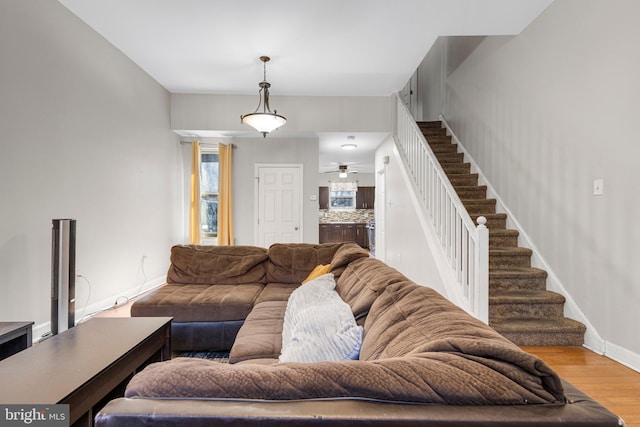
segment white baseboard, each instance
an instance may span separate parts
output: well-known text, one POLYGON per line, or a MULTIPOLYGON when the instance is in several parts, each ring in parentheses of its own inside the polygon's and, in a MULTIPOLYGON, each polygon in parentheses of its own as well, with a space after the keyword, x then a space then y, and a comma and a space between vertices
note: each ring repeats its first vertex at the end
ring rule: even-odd
POLYGON ((627 349, 614 344, 609 342, 605 342, 605 351, 604 355, 609 358, 638 372, 640 372, 640 354, 635 353, 627 349))
MULTIPOLYGON (((122 305, 144 293, 156 288, 165 283, 166 276, 161 276, 146 282, 141 287, 137 286, 129 289, 122 293, 105 298, 100 301, 90 304, 85 307, 76 307, 76 311, 75 315, 76 323, 86 320, 97 314, 114 307, 122 305)), ((46 335, 50 333, 51 329, 51 322, 47 321, 33 326, 32 333, 34 343, 40 341, 46 335)))

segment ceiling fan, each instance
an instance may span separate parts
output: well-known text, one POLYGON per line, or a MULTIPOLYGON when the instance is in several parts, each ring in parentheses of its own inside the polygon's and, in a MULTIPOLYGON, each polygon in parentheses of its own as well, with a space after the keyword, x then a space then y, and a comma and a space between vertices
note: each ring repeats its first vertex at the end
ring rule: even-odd
POLYGON ((359 172, 356 170, 348 170, 348 165, 344 164, 342 164, 338 166, 338 170, 334 170, 324 172, 326 173, 338 173, 339 178, 347 178, 348 174, 355 174, 359 172))

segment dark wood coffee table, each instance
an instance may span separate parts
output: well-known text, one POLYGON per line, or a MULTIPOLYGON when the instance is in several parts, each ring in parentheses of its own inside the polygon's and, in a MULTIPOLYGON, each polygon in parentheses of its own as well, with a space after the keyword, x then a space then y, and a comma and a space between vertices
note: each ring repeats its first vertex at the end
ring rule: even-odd
POLYGON ((110 400, 123 395, 125 386, 134 374, 149 363, 171 358, 170 335, 171 317, 139 318, 95 318, 48 339, 0 362, 0 376, 3 385, 0 389, 0 404, 70 404, 70 424, 76 426, 92 426, 94 413, 110 400))

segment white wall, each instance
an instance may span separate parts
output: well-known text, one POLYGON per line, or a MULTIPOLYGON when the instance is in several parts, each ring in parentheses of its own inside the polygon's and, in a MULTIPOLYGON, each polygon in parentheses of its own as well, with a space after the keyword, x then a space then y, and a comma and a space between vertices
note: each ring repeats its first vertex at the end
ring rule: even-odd
POLYGON ((428 64, 436 72, 442 60, 447 64, 443 112, 448 122, 532 240, 559 280, 604 340, 600 350, 625 363, 640 368, 640 338, 634 326, 640 324, 640 269, 637 260, 640 249, 640 227, 636 226, 640 213, 640 199, 634 174, 640 153, 638 138, 640 131, 640 50, 637 45, 640 35, 637 19, 640 14, 640 3, 632 0, 557 0, 536 20, 517 37, 489 37, 479 42, 448 37, 439 60, 428 64), (604 179, 604 196, 592 195, 593 180, 604 179))
MULTIPOLYGON (((271 108, 276 108, 279 113, 287 117, 288 123, 279 130, 273 132, 267 139, 274 137, 283 137, 282 134, 315 135, 319 132, 379 132, 388 133, 391 127, 390 98, 386 96, 371 97, 301 96, 284 96, 270 95, 271 108)), ((171 97, 171 128, 177 131, 203 131, 252 132, 248 127, 240 122, 240 113, 255 110, 257 97, 252 95, 184 94, 174 93, 171 97)))
MULTIPOLYGON (((320 132, 391 132, 390 97, 351 97, 271 96, 271 104, 287 117, 288 125, 264 138, 253 138, 239 137, 238 134, 256 134, 240 122, 239 113, 255 106, 256 97, 243 95, 189 94, 173 93, 171 97, 171 128, 182 134, 221 134, 238 146, 235 152, 234 187, 234 231, 237 245, 255 245, 255 164, 276 164, 291 163, 304 165, 303 222, 303 242, 318 243, 318 190, 321 180, 319 173, 319 141, 316 135, 320 132), (317 200, 310 200, 311 196, 317 200)), ((359 174, 355 177, 364 185, 375 185, 373 174, 359 174)), ((214 142, 219 138, 202 138, 202 140, 214 142)))
POLYGON ((303 164, 303 243, 318 243, 318 214, 319 204, 317 199, 318 191, 318 138, 296 138, 278 139, 271 135, 266 138, 237 138, 233 140, 237 147, 234 153, 234 231, 237 245, 255 245, 256 196, 255 191, 255 164, 303 164), (316 196, 314 200, 310 200, 312 194, 316 196))
POLYGON ((413 114, 418 120, 427 121, 433 121, 438 119, 443 110, 444 88, 443 81, 443 77, 445 57, 446 37, 439 37, 434 43, 420 65, 417 72, 418 78, 418 115, 413 114))
MULTIPOLYGON (((166 275, 170 246, 180 237, 180 179, 178 163, 179 144, 169 125, 170 98, 166 91, 120 52, 55 1, 0 1, 0 181, 0 295, 0 320, 35 320, 34 336, 47 331, 50 313, 51 219, 69 217, 77 219, 77 272, 87 278, 92 286, 88 303, 91 310, 111 305, 118 296, 132 293, 166 275), (142 255, 146 256, 142 270, 142 255)), ((77 308, 81 309, 88 297, 88 286, 85 280, 77 279, 77 308)))
POLYGON ((404 179, 401 169, 401 160, 395 148, 393 139, 389 138, 378 147, 376 154, 376 171, 384 171, 384 197, 380 196, 380 185, 376 186, 376 257, 382 259, 389 265, 400 271, 410 279, 421 285, 430 287, 446 296, 446 292, 424 232, 407 188, 408 184, 404 179), (389 163, 385 164, 384 159, 389 156, 389 163), (383 229, 385 235, 377 238, 383 229))
POLYGON ((365 173, 349 174, 347 178, 339 178, 338 173, 319 173, 319 186, 328 186, 329 182, 352 181, 356 181, 358 184, 358 186, 373 187, 375 186, 375 173, 365 173))
POLYGON ((485 40, 487 36, 458 36, 454 37, 439 37, 435 42, 421 63, 417 71, 418 77, 418 114, 414 116, 423 121, 436 121, 443 112, 445 107, 446 91, 446 76, 458 67, 480 43, 485 40))
MULTIPOLYGON (((318 243, 318 237, 318 149, 318 138, 296 138, 278 139, 271 135, 266 138, 199 138, 203 147, 208 146, 215 146, 220 143, 237 145, 234 151, 234 236, 236 245, 256 245, 255 232, 256 199, 255 190, 255 164, 299 164, 303 166, 303 241, 307 243, 318 243), (314 194, 317 200, 309 200, 314 194)), ((189 185, 191 162, 191 144, 182 144, 182 169, 184 188, 184 196, 182 200, 182 211, 185 216, 182 232, 181 243, 188 244, 189 185)))

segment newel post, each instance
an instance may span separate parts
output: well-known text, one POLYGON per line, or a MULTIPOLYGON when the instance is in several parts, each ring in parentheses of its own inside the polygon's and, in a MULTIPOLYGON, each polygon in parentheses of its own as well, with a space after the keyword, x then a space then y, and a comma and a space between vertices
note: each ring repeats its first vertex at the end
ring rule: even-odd
POLYGON ((473 310, 476 317, 484 322, 488 324, 489 320, 489 231, 485 224, 487 221, 484 216, 477 217, 476 238, 475 263, 475 289, 473 303, 473 310))

